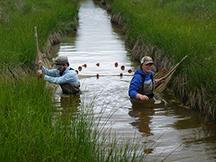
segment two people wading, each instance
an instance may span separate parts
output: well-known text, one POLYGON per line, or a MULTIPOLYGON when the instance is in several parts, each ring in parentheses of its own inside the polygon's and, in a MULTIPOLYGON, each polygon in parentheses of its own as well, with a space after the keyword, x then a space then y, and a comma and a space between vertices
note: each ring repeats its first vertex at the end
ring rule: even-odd
MULTIPOLYGON (((41 70, 41 72, 37 72, 39 76, 44 75, 44 80, 45 80, 51 83, 58 84, 61 86, 63 94, 76 94, 74 95, 80 94, 80 82, 78 78, 78 76, 75 70, 69 67, 69 62, 67 57, 65 56, 58 56, 58 57, 54 59, 54 65, 52 69, 49 69, 44 66, 43 67, 42 61, 39 61, 39 66, 41 70)), ((141 64, 139 69, 137 70, 136 71, 130 83, 129 90, 128 92, 130 97, 132 100, 147 101, 152 98, 154 97, 154 92, 153 94, 154 87, 162 82, 163 82, 164 78, 154 79, 154 73, 152 69, 153 63, 154 63, 152 58, 148 56, 144 56, 141 60, 141 64)))

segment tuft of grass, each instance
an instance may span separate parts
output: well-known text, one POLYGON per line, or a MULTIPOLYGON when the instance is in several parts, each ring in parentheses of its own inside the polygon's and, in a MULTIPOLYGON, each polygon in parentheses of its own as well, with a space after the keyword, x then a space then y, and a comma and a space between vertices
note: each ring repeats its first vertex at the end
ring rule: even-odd
POLYGON ((40 161, 43 157, 43 149, 48 149, 47 142, 49 140, 46 134, 50 134, 51 129, 50 128, 51 123, 50 119, 51 119, 50 113, 52 109, 51 102, 48 96, 51 95, 44 89, 44 85, 41 81, 37 81, 34 77, 28 78, 25 77, 21 80, 16 80, 10 81, 6 79, 1 81, 0 90, 1 90, 0 97, 1 104, 0 107, 1 131, 0 135, 1 141, 0 145, 1 151, 0 155, 1 161, 29 161, 36 160, 40 161), (28 80, 28 82, 25 81, 28 80))

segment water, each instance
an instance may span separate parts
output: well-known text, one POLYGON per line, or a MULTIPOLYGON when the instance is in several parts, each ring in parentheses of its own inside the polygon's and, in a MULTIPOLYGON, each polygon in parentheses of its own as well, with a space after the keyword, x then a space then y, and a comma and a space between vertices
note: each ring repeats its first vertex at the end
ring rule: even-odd
MULTIPOLYGON (((61 44, 59 51, 59 55, 63 55, 68 56, 71 67, 76 69, 83 64, 87 64, 87 68, 82 68, 80 74, 82 94, 80 98, 81 102, 91 102, 94 98, 94 116, 101 116, 101 126, 106 122, 105 130, 111 128, 110 135, 117 137, 119 141, 132 142, 145 147, 143 150, 147 156, 145 161, 160 161, 164 159, 167 161, 215 161, 216 157, 216 127, 214 122, 208 121, 203 121, 198 112, 193 112, 181 106, 174 98, 171 91, 163 95, 165 100, 168 102, 166 106, 152 107, 142 108, 144 107, 135 107, 131 105, 127 92, 131 76, 106 76, 97 78, 96 74, 100 75, 104 74, 108 75, 113 74, 118 75, 121 73, 128 74, 127 70, 131 69, 134 70, 135 66, 130 59, 129 54, 125 46, 124 41, 112 26, 110 22, 110 17, 106 11, 93 4, 91 0, 82 2, 79 12, 79 25, 76 37, 70 37, 66 42, 61 44), (123 72, 119 66, 125 65, 125 69, 123 72), (93 77, 83 77, 83 75, 89 75, 93 77), (118 61, 118 67, 113 66, 118 61), (96 66, 97 62, 101 65, 96 66)), ((71 98, 57 95, 56 100, 58 108, 61 109, 70 105, 71 98)), ((66 109, 63 113, 67 113, 66 109)), ((77 104, 80 105, 78 100, 77 104)))

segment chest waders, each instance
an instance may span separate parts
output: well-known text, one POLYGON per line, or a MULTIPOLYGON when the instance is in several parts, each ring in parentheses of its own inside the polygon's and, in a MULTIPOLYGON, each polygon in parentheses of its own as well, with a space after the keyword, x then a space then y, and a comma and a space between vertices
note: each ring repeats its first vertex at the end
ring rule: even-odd
POLYGON ((142 84, 138 91, 139 94, 140 92, 140 94, 148 96, 149 98, 150 99, 154 97, 154 92, 153 94, 154 86, 153 75, 152 72, 150 76, 151 80, 149 83, 145 83, 145 79, 146 75, 142 76, 142 84))
MULTIPOLYGON (((79 95, 80 93, 80 86, 81 85, 77 84, 63 83, 65 84, 60 84, 60 86, 62 90, 63 94, 70 94, 79 95)), ((75 70, 71 68, 70 68, 69 70, 75 70)))

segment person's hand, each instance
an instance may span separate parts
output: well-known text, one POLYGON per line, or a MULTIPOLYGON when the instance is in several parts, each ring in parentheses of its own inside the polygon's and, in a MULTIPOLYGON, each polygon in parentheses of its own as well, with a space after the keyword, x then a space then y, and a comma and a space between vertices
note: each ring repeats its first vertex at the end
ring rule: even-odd
POLYGON ((42 60, 39 60, 38 62, 39 70, 43 65, 43 64, 42 60))
POLYGON ((36 72, 36 76, 39 78, 42 78, 43 76, 43 74, 41 70, 39 70, 36 72))
POLYGON ((145 95, 140 94, 138 93, 136 97, 138 99, 142 101, 148 101, 149 99, 149 97, 145 95))

